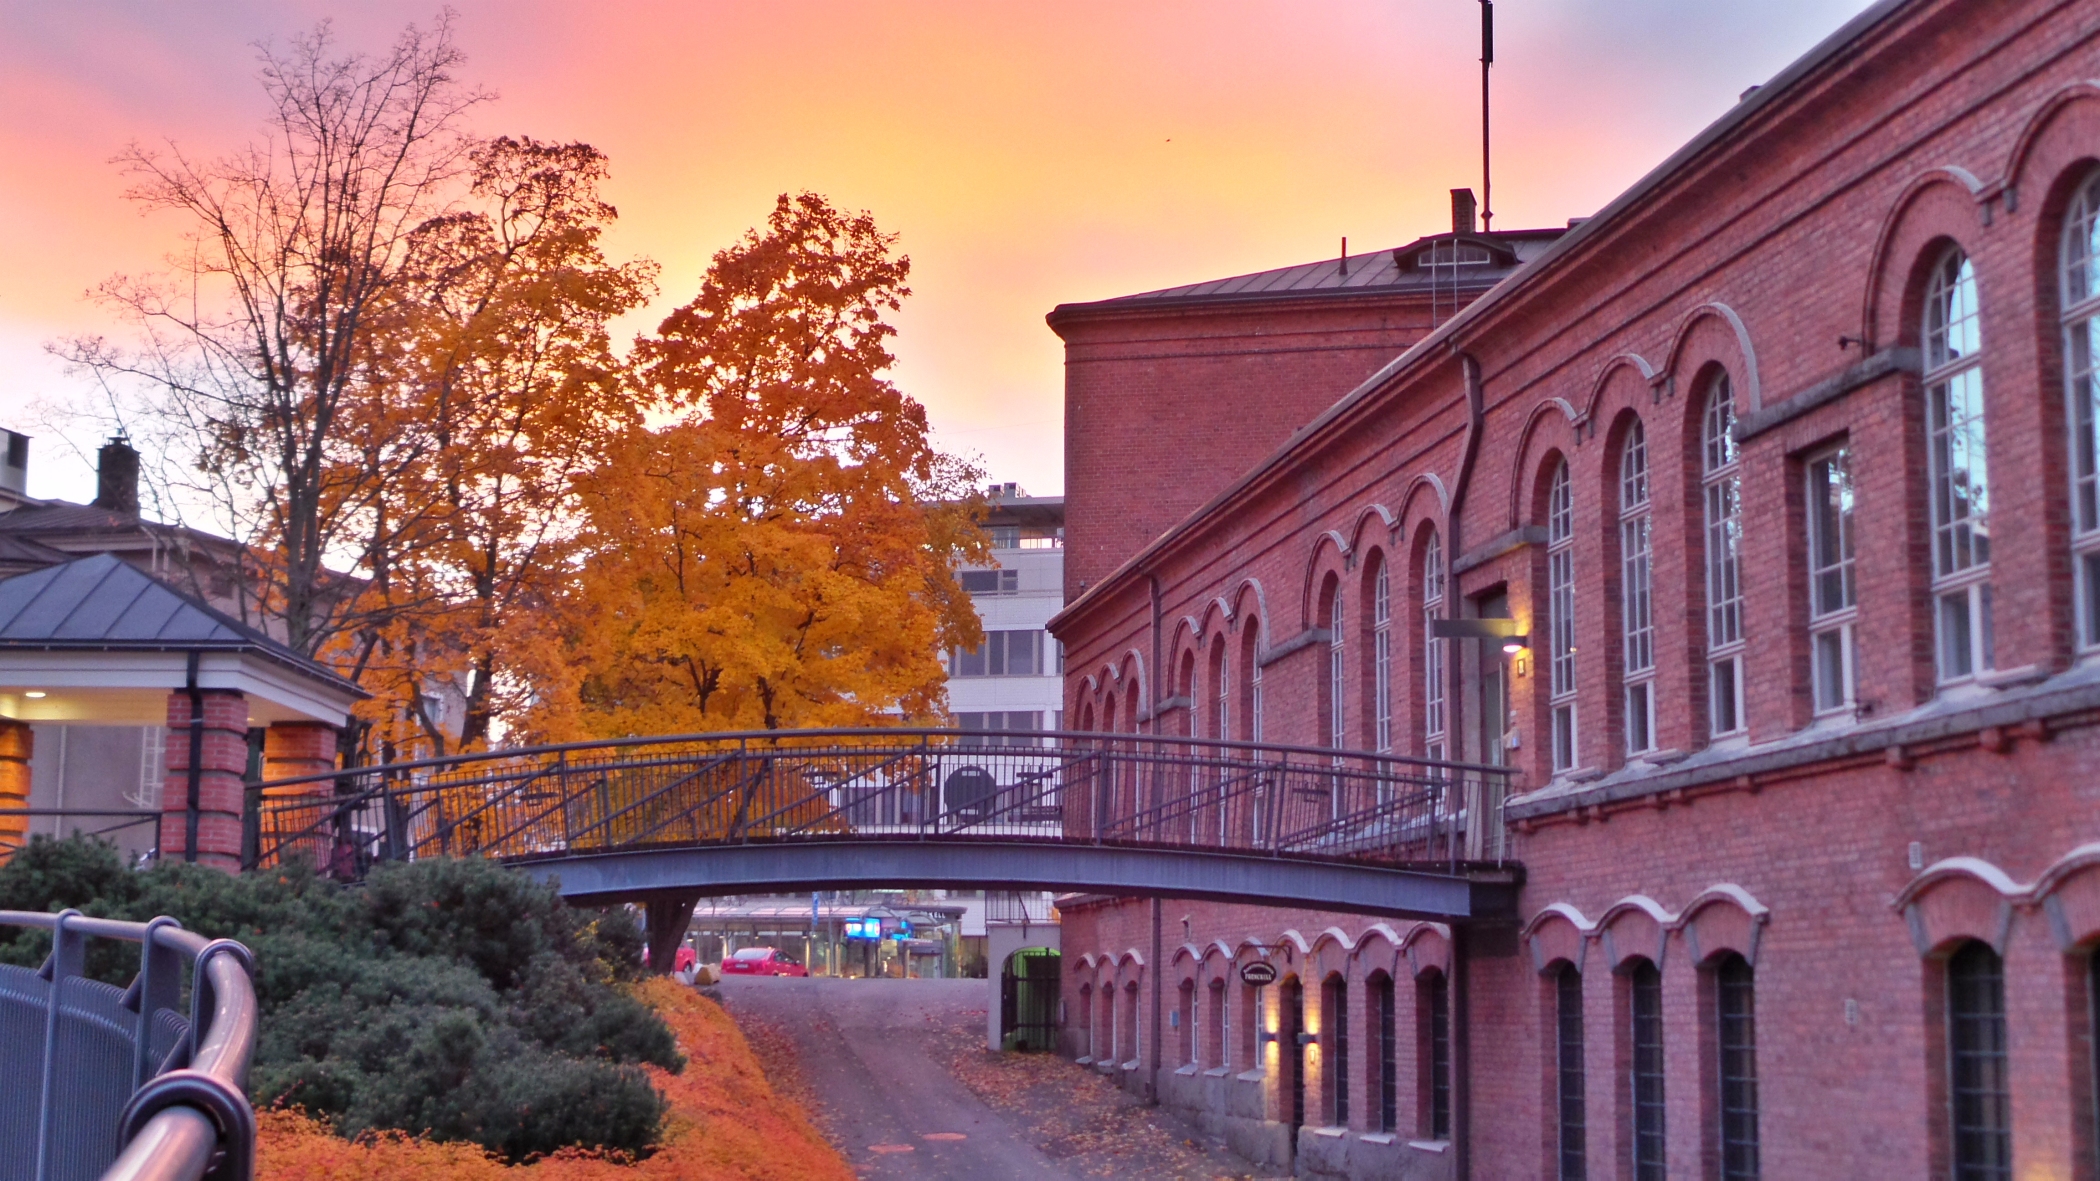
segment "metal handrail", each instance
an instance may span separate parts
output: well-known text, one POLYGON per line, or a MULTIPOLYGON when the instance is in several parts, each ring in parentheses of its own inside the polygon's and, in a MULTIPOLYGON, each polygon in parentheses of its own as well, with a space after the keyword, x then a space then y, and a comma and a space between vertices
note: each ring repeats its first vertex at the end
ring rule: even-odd
POLYGON ((251 868, 305 857, 336 877, 359 877, 374 862, 455 853, 524 860, 649 847, 882 837, 1105 843, 1419 864, 1501 861, 1505 844, 1500 808, 1513 773, 1510 768, 1432 761, 1376 753, 1166 735, 899 728, 734 733, 627 739, 481 752, 295 777, 250 787, 258 841, 251 868))
POLYGON ((199 1181, 207 1176, 248 1181, 253 1171, 255 1124, 245 1087, 258 1036, 259 1010, 249 949, 231 940, 209 940, 164 917, 141 923, 88 917, 70 909, 56 914, 0 910, 0 925, 51 930, 54 948, 43 970, 50 980, 50 1005, 39 1102, 38 1181, 54 1181, 54 1086, 62 984, 82 967, 84 936, 117 939, 140 944, 140 971, 124 994, 123 1005, 139 1014, 133 1044, 132 1090, 115 1132, 123 1144, 101 1181, 199 1181), (190 1013, 185 1032, 161 1062, 149 1062, 152 1029, 160 1014, 176 1008, 184 961, 191 967, 190 1013))

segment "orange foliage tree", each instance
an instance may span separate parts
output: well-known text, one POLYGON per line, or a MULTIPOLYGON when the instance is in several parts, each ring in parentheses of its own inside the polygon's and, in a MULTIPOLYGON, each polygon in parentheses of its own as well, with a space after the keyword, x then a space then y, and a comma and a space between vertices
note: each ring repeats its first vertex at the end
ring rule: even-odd
POLYGON ((931 446, 924 409, 882 376, 894 361, 885 344, 895 330, 886 320, 907 294, 908 263, 867 213, 842 213, 818 195, 781 196, 765 227, 715 255, 698 296, 636 345, 634 387, 663 423, 624 431, 601 466, 579 481, 584 515, 578 568, 562 602, 564 642, 541 667, 544 695, 533 724, 547 736, 567 737, 874 724, 938 717, 942 691, 941 651, 981 639, 975 612, 951 571, 959 561, 982 559, 985 544, 973 520, 976 471, 931 446))
POLYGON ((383 336, 390 348, 381 362, 392 397, 367 401, 368 434, 421 440, 391 479, 383 506, 418 524, 390 567, 374 567, 370 596, 398 598, 399 610, 371 612, 377 623, 359 635, 355 663, 380 696, 368 708, 390 737, 414 738, 426 750, 479 746, 532 689, 517 675, 522 653, 539 641, 540 610, 558 595, 577 518, 574 479, 606 461, 609 444, 641 421, 611 346, 607 324, 653 294, 653 263, 607 261, 598 238, 617 214, 596 192, 607 171, 605 157, 591 146, 502 138, 479 145, 472 154, 474 206, 425 223, 416 233, 406 274, 383 336), (428 707, 432 684, 443 680, 465 706, 455 734, 428 707))

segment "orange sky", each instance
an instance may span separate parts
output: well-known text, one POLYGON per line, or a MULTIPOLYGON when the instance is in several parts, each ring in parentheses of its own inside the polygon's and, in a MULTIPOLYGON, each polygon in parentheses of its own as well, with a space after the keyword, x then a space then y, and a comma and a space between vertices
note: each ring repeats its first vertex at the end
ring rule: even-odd
MULTIPOLYGON (((808 188, 873 212, 913 259, 915 294, 900 319, 898 383, 928 406, 941 442, 1038 494, 1061 490, 1061 349, 1041 318, 1053 306, 1331 256, 1345 234, 1356 252, 1391 246, 1447 226, 1449 187, 1478 184, 1477 5, 1470 0, 932 2, 459 0, 459 39, 471 58, 464 75, 501 95, 476 116, 481 131, 589 141, 610 153, 621 222, 610 249, 663 263, 661 299, 625 336, 692 296, 710 253, 764 216, 777 192, 808 188)), ((35 433, 30 491, 85 500, 93 494, 85 431, 57 438, 31 403, 75 404, 94 395, 41 353, 47 340, 116 329, 82 293, 113 272, 152 270, 179 227, 129 210, 109 158, 129 139, 171 139, 206 155, 236 147, 263 112, 250 42, 286 36, 332 14, 344 45, 377 49, 435 7, 392 0, 198 3, 0 0, 0 424, 35 433)), ((1759 83, 1866 5, 1866 0, 1502 0, 1497 7, 1495 208, 1502 228, 1551 225, 1594 211, 1759 83)))

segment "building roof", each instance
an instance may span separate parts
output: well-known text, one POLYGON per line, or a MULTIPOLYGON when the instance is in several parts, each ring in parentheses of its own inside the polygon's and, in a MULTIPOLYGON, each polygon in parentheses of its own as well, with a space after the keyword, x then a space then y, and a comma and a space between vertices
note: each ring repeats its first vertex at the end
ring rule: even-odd
POLYGON ((67 562, 75 556, 28 537, 0 533, 0 578, 9 574, 67 562))
POLYGON ((1302 264, 1090 302, 1061 304, 1048 316, 1052 324, 1075 315, 1291 299, 1405 294, 1431 297, 1437 292, 1469 298, 1495 285, 1567 232, 1565 227, 1490 233, 1432 235, 1396 248, 1302 264), (1426 264, 1424 253, 1436 247, 1480 247, 1488 261, 1470 265, 1426 264))
POLYGON ((108 554, 98 554, 0 579, 0 650, 205 651, 253 653, 338 689, 365 696, 356 686, 256 629, 231 618, 108 554))

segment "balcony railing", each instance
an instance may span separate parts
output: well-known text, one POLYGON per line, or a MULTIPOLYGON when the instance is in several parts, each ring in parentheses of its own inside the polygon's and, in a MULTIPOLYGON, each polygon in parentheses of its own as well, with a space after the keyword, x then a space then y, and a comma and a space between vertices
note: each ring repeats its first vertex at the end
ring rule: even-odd
POLYGON ((53 949, 40 969, 0 965, 0 1067, 7 1075, 0 1092, 0 1181, 196 1181, 208 1175, 245 1181, 252 1176, 256 1123, 244 1089, 257 1038, 258 1011, 250 953, 237 941, 204 939, 166 916, 142 923, 89 918, 69 909, 58 914, 0 911, 0 926, 50 930, 53 949), (125 940, 139 945, 139 968, 129 987, 121 989, 85 975, 87 941, 92 938, 125 940))

